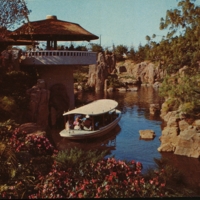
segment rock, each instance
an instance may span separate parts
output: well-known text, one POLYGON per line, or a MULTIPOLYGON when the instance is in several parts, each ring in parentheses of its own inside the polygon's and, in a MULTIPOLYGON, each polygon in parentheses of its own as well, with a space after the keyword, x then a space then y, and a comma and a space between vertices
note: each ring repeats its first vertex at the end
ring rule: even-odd
POLYGON ((111 73, 114 75, 115 68, 116 62, 116 57, 114 53, 110 54, 107 52, 106 51, 104 55, 103 51, 98 54, 97 63, 96 65, 90 65, 89 68, 89 72, 87 84, 90 87, 95 89, 95 91, 101 91, 106 90, 108 89, 103 87, 105 87, 105 81, 107 78, 108 74, 112 74, 111 73))
POLYGON ((154 88, 159 88, 161 85, 161 83, 157 81, 157 83, 156 81, 153 85, 154 88))
POLYGON ((167 126, 170 127, 178 127, 178 124, 177 117, 173 117, 175 116, 172 117, 171 116, 167 122, 167 126))
POLYGON ((184 120, 182 120, 178 122, 179 127, 180 131, 184 131, 183 130, 188 128, 189 127, 189 123, 184 120))
POLYGON ((117 91, 121 92, 125 92, 126 90, 126 88, 122 87, 118 88, 117 87, 117 91))
POLYGON ((43 127, 35 123, 24 123, 26 124, 22 124, 19 126, 19 130, 22 131, 23 131, 30 135, 46 136, 46 132, 43 127))
POLYGON ((114 89, 111 87, 107 89, 107 92, 113 92, 114 89))
POLYGON ((152 130, 139 130, 141 140, 142 139, 154 139, 155 137, 156 136, 154 131, 152 130))
POLYGON ((30 97, 30 103, 28 113, 29 118, 28 121, 34 122, 38 124, 39 125, 46 127, 48 126, 48 120, 49 110, 48 106, 49 100, 49 94, 50 94, 49 90, 45 89, 45 84, 44 80, 40 79, 39 79, 36 86, 33 86, 31 89, 27 90, 27 93, 30 97))
MULTIPOLYGON (((116 68, 119 74, 120 73, 126 73, 130 76, 135 77, 136 80, 141 80, 139 81, 143 84, 147 84, 147 83, 151 85, 165 77, 166 72, 164 70, 160 69, 160 65, 158 64, 156 65, 148 61, 145 61, 137 64, 130 60, 124 60, 126 61, 117 63, 116 68)), ((159 87, 159 83, 158 83, 154 85, 156 86, 154 87, 159 87)))
POLYGON ((136 87, 129 87, 128 86, 127 91, 138 91, 138 88, 136 87))
POLYGON ((160 146, 157 150, 160 152, 173 152, 173 146, 169 144, 164 144, 160 146))
POLYGON ((170 151, 177 155, 185 156, 189 157, 198 158, 200 157, 200 120, 196 120, 192 123, 187 122, 193 120, 191 119, 186 119, 186 115, 182 113, 176 112, 178 111, 174 111, 172 112, 168 112, 164 117, 165 121, 167 121, 167 126, 163 128, 162 134, 159 139, 160 139, 161 143, 160 148, 159 146, 158 151, 164 151, 168 152, 170 151))
POLYGON ((177 112, 176 111, 173 111, 169 112, 165 115, 162 117, 164 121, 168 122, 171 117, 172 117, 172 118, 177 116, 177 112))
POLYGON ((149 110, 151 115, 155 115, 157 113, 159 113, 157 112, 161 109, 160 108, 159 104, 150 104, 150 106, 149 110))

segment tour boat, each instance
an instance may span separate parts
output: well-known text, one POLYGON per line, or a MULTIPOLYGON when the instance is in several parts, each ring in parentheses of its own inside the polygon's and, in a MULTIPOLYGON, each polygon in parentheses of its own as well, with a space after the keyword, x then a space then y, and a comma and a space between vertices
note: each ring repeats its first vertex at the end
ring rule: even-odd
POLYGON ((110 99, 99 99, 101 100, 96 100, 90 103, 85 105, 78 108, 76 108, 67 112, 64 112, 63 116, 65 117, 65 129, 64 129, 59 133, 61 137, 66 137, 64 138, 75 140, 79 140, 89 138, 94 138, 102 136, 106 134, 116 127, 122 115, 121 111, 117 109, 118 104, 119 103, 114 100, 110 99))

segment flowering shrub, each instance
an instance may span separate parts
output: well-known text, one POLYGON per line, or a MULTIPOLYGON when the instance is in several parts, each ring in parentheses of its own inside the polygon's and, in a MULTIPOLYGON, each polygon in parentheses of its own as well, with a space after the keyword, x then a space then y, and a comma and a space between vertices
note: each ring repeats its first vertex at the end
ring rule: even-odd
MULTIPOLYGON (((168 178, 169 174, 164 169, 158 170, 154 170, 151 176, 145 176, 141 173, 142 167, 141 163, 133 161, 130 162, 117 160, 113 158, 102 159, 96 160, 89 156, 87 159, 83 152, 75 152, 79 149, 66 153, 73 161, 74 157, 82 159, 83 165, 70 163, 70 159, 62 154, 58 154, 58 152, 50 143, 48 139, 42 136, 28 135, 18 129, 16 129, 8 138, 10 139, 8 145, 12 147, 17 155, 19 154, 24 158, 28 155, 28 159, 17 159, 18 165, 11 179, 5 180, 0 180, 0 198, 3 199, 29 198, 30 199, 47 198, 51 199, 56 198, 114 198, 149 197, 167 197, 175 195, 171 189, 167 188, 168 178)), ((181 194, 175 194, 178 196, 181 194)))
POLYGON ((165 183, 161 182, 156 178, 153 180, 145 180, 141 174, 142 164, 138 162, 131 161, 131 162, 118 161, 113 158, 107 158, 109 159, 104 159, 99 162, 95 163, 92 162, 81 168, 77 168, 75 169, 69 168, 64 171, 59 170, 57 163, 55 162, 50 173, 46 176, 41 176, 40 178, 41 182, 37 186, 38 192, 29 196, 30 199, 45 198, 104 198, 147 197, 158 197, 163 196, 163 190, 165 183))
POLYGON ((58 151, 55 149, 46 137, 42 136, 32 135, 27 135, 27 133, 23 131, 20 131, 17 127, 10 138, 10 143, 13 148, 14 148, 16 152, 25 151, 29 152, 32 156, 39 156, 52 155, 58 151))

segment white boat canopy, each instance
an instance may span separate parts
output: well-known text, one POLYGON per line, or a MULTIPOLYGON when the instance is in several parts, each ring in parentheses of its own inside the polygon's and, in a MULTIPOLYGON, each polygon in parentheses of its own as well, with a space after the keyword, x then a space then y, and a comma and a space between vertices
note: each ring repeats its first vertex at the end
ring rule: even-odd
POLYGON ((72 110, 64 113, 63 116, 73 114, 79 114, 90 115, 90 116, 94 115, 98 115, 109 112, 110 111, 114 109, 118 106, 118 102, 114 101, 116 100, 108 99, 99 99, 101 100, 96 100, 91 103, 88 104, 72 110))

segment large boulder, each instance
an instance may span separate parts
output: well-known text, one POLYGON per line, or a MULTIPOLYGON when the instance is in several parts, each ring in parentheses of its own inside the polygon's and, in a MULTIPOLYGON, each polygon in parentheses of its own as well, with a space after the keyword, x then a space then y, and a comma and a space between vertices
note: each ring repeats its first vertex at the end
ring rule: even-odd
POLYGON ((141 139, 145 139, 150 140, 155 138, 155 136, 156 136, 154 131, 152 130, 139 130, 140 137, 141 139))

